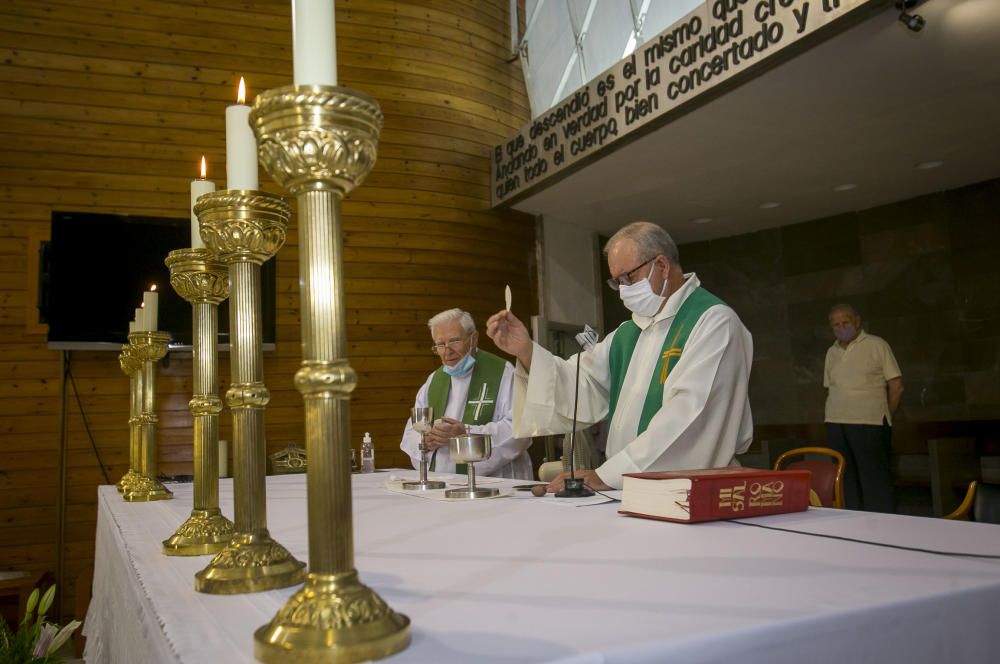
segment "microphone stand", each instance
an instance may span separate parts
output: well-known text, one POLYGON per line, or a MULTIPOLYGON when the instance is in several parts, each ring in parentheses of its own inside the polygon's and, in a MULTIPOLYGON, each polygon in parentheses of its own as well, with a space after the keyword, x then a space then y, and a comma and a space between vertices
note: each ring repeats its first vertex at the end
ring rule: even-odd
POLYGON ((594 492, 584 486, 584 480, 575 477, 575 439, 577 419, 577 412, 579 391, 580 357, 585 348, 577 355, 576 379, 574 403, 573 426, 571 433, 570 456, 570 477, 566 479, 564 489, 555 494, 555 498, 577 498, 595 496, 594 492))

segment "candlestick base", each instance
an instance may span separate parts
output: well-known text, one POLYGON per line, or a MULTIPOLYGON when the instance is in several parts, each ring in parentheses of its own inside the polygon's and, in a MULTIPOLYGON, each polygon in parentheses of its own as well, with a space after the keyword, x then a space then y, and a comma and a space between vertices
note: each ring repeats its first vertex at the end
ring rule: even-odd
POLYGON ((163 542, 163 551, 164 555, 183 556, 196 556, 220 553, 232 539, 234 532, 234 524, 221 513, 220 508, 193 509, 191 514, 172 536, 163 542))
POLYGON ((123 499, 127 502, 140 502, 173 499, 173 494, 157 480, 145 476, 139 475, 133 484, 126 489, 123 493, 123 499))
POLYGON ((297 560, 281 545, 271 538, 266 529, 255 533, 236 533, 226 547, 215 556, 205 569, 195 574, 195 589, 200 592, 225 595, 258 592, 295 585, 302 582, 305 576, 305 564, 297 560))
POLYGON ((116 487, 119 493, 125 493, 129 491, 134 484, 138 481, 141 476, 140 474, 131 469, 126 472, 120 480, 116 487))
POLYGON ((356 570, 337 574, 308 574, 304 587, 295 593, 268 624, 255 631, 254 638, 254 653, 256 658, 264 663, 309 662, 359 662, 387 657, 406 648, 410 643, 409 618, 392 610, 378 594, 359 582, 356 570))

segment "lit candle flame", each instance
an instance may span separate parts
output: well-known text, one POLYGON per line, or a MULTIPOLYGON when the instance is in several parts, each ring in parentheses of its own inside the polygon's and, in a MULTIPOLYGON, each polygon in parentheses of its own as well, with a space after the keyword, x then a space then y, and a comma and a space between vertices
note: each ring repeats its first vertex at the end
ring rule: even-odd
POLYGON ((150 289, 152 291, 156 291, 157 289, 157 288, 156 284, 153 284, 150 289))
POLYGON ((207 168, 206 159, 203 154, 201 158, 200 169, 200 179, 205 180, 207 177, 207 168))
POLYGON ((246 86, 245 81, 243 77, 241 77, 239 85, 238 92, 237 100, 239 104, 244 104, 246 99, 246 86))

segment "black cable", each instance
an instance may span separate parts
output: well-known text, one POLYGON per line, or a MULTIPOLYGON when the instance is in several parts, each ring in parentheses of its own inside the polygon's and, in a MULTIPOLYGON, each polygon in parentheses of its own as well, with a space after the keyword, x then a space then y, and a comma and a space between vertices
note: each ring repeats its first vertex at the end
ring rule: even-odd
POLYGON ((85 413, 77 386, 71 368, 71 353, 67 353, 67 360, 64 367, 64 375, 69 378, 80 413, 91 445, 106 483, 107 484, 112 484, 107 472, 103 461, 98 450, 85 413))
POLYGON ((573 419, 573 429, 571 432, 570 455, 570 478, 575 480, 575 441, 579 387, 580 361, 580 353, 577 354, 576 379, 573 419))
MULTIPOLYGON (((834 535, 797 530, 746 522, 741 520, 731 519, 731 522, 740 525, 790 533, 837 540, 916 552, 955 557, 967 557, 987 559, 1000 559, 1000 555, 968 553, 964 552, 946 551, 899 545, 834 535)), ((610 496, 585 484, 587 488, 614 502, 621 502, 621 500, 610 496)))
POLYGON ((902 550, 954 557, 968 557, 990 559, 1000 559, 1000 555, 945 551, 904 546, 834 535, 789 529, 737 520, 730 520, 734 523, 740 525, 797 534, 851 542, 902 550))
POLYGON ((584 483, 584 486, 588 489, 608 499, 613 502, 621 502, 621 499, 612 497, 584 483))

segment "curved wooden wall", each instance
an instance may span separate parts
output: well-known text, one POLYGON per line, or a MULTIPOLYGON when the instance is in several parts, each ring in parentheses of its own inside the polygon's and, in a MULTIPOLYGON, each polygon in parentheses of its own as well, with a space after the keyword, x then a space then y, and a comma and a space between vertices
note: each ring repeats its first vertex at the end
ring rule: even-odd
MULTIPOLYGON (((224 185, 224 112, 240 75, 245 75, 252 92, 291 83, 290 9, 287 2, 228 0, 6 0, 0 6, 0 348, 0 502, 0 567, 55 571, 61 355, 48 349, 33 301, 37 243, 48 234, 51 210, 90 211, 187 217, 189 181, 199 154, 207 154, 211 178, 224 185)), ((490 211, 488 150, 528 120, 528 105, 518 64, 506 64, 509 46, 506 0, 337 0, 338 59, 341 84, 362 90, 380 101, 386 117, 377 166, 367 180, 344 204, 349 356, 360 377, 352 408, 353 445, 365 430, 374 434, 380 466, 406 464, 397 446, 415 391, 438 361, 428 352, 427 317, 455 305, 472 311, 481 327, 487 315, 503 307, 503 284, 512 285, 516 312, 534 312, 534 224, 524 216, 490 211)), ((278 255, 278 350, 265 356, 265 380, 273 394, 266 418, 270 450, 303 440, 301 399, 291 383, 300 359, 295 219, 286 245, 278 255)), ((70 361, 82 411, 112 482, 127 468, 127 383, 113 353, 73 352, 70 361)), ((72 613, 74 579, 92 565, 96 486, 104 481, 71 384, 66 393, 69 454, 65 596, 66 613, 72 613)), ((190 473, 190 358, 174 353, 159 379, 161 473, 190 473)), ((262 172, 262 188, 281 193, 262 172)), ((230 438, 227 412, 222 413, 223 437, 230 438)), ((220 370, 224 383, 229 371, 225 355, 220 370)))

